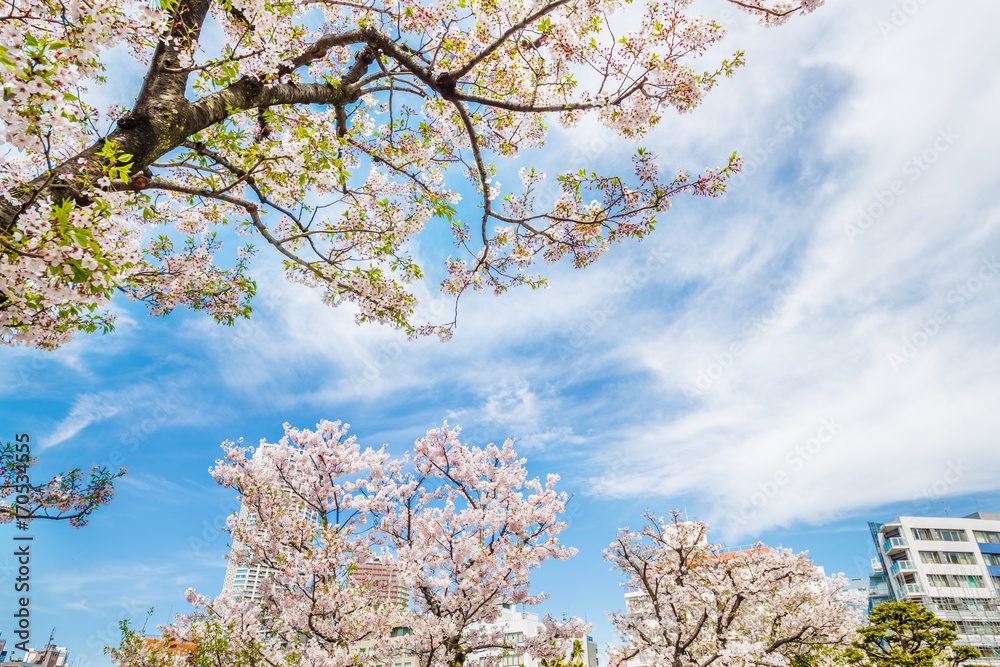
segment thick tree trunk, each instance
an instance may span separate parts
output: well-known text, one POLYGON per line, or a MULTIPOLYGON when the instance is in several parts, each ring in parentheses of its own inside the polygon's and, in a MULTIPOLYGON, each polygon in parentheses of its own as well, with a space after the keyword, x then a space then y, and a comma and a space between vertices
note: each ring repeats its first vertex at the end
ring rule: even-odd
MULTIPOLYGON (((178 48, 184 46, 187 40, 197 40, 212 0, 187 0, 184 11, 174 17, 173 42, 177 47, 160 42, 156 50, 133 109, 118 120, 118 126, 111 134, 53 168, 52 173, 39 176, 12 193, 21 205, 0 198, 0 236, 10 236, 18 217, 35 202, 49 198, 57 202, 72 199, 83 206, 90 202, 63 175, 80 176, 86 166, 104 161, 98 155, 109 141, 115 143, 121 152, 133 155, 131 173, 136 174, 180 145, 191 136, 225 119, 232 109, 245 110, 285 104, 324 104, 343 105, 355 101, 357 90, 351 84, 359 80, 374 61, 377 52, 370 46, 359 53, 357 60, 340 85, 278 83, 267 87, 258 79, 245 77, 225 89, 192 103, 185 98, 188 74, 181 64, 178 48)), ((333 46, 372 42, 383 36, 369 29, 325 36, 293 61, 285 73, 321 57, 333 46)))
POLYGON ((459 637, 452 637, 446 641, 445 646, 448 656, 448 667, 464 667, 465 663, 466 654, 459 637))

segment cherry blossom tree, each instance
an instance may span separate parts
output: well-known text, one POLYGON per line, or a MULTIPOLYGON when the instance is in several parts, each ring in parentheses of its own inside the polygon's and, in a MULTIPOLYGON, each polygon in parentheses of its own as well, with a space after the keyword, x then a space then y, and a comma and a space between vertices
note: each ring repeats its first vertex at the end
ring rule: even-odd
POLYGON ((26 525, 36 519, 67 520, 75 528, 86 526, 92 513, 101 506, 110 502, 114 496, 114 480, 126 474, 126 470, 122 468, 115 472, 103 467, 94 466, 85 474, 80 468, 66 471, 43 483, 32 482, 31 468, 37 464, 37 457, 32 457, 26 436, 18 436, 17 444, 9 443, 0 445, 0 524, 16 522, 20 525, 26 525))
POLYGON ((846 583, 842 576, 828 579, 805 555, 757 546, 750 550, 728 553, 707 541, 708 525, 684 520, 674 511, 668 521, 647 512, 645 526, 637 533, 623 528, 605 556, 626 579, 628 612, 612 614, 612 621, 624 644, 609 648, 610 665, 624 665, 642 655, 641 663, 655 667, 745 667, 761 665, 788 667, 832 665, 860 623, 859 609, 840 593, 846 583))
POLYGON ((285 437, 275 445, 264 443, 253 453, 233 443, 225 443, 226 457, 211 473, 221 484, 239 490, 245 511, 229 522, 240 564, 270 569, 258 601, 225 596, 212 600, 188 591, 196 612, 163 629, 166 642, 149 643, 127 627, 122 645, 110 653, 118 665, 182 664, 186 657, 168 649, 185 642, 194 644, 196 657, 215 664, 246 664, 338 666, 391 664, 405 653, 424 667, 443 665, 461 667, 470 654, 491 650, 486 662, 498 666, 505 651, 552 658, 571 647, 571 638, 586 632, 579 622, 561 624, 547 618, 545 632, 512 645, 502 629, 489 625, 500 617, 500 603, 536 604, 546 595, 530 592, 528 575, 547 559, 566 559, 576 551, 558 542, 567 497, 553 490, 558 478, 529 479, 509 440, 502 446, 470 447, 459 442, 459 430, 444 425, 417 441, 412 455, 392 460, 384 449, 362 449, 339 422, 321 422, 315 431, 286 428, 285 437), (392 557, 400 585, 413 592, 413 605, 405 606, 375 589, 372 582, 359 574, 378 548, 392 557))
MULTIPOLYGON (((551 117, 570 127, 589 117, 637 142, 670 111, 687 112, 720 80, 744 64, 743 52, 700 69, 696 59, 724 36, 721 24, 690 12, 690 0, 220 0, 10 0, 0 16, 0 123, 4 153, 0 173, 0 341, 54 349, 78 331, 108 331, 114 322, 106 307, 116 290, 148 304, 151 314, 165 314, 180 306, 202 309, 224 324, 248 315, 255 286, 247 271, 258 244, 283 263, 288 279, 318 287, 329 304, 354 303, 358 319, 385 323, 415 334, 449 335, 455 322, 423 322, 416 312, 416 283, 425 275, 413 252, 413 239, 430 224, 453 235, 457 253, 445 262, 441 290, 456 298, 470 289, 502 292, 515 285, 543 286, 545 278, 529 271, 537 259, 587 266, 622 239, 644 237, 675 194, 718 195, 741 162, 735 155, 717 169, 663 176, 654 154, 639 148, 629 175, 582 170, 551 175, 526 165, 513 189, 497 182, 498 162, 543 144, 551 117), (147 69, 131 107, 98 108, 97 102, 128 84, 118 64, 127 54, 147 69), (239 236, 247 240, 228 256, 220 247, 239 236), (463 193, 475 200, 458 208, 463 193)), ((769 26, 814 10, 823 0, 728 0, 769 26)))

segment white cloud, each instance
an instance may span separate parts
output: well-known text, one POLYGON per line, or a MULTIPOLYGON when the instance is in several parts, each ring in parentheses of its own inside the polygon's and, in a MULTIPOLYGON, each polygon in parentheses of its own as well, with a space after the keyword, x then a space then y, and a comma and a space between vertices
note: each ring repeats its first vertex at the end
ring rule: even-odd
POLYGON ((132 474, 122 478, 120 485, 127 487, 132 487, 133 491, 139 491, 143 498, 149 501, 154 501, 158 503, 181 504, 188 502, 192 497, 196 496, 195 489, 178 484, 159 475, 143 474, 132 474))
MULTIPOLYGON (((839 17, 858 11, 872 22, 859 38, 857 20, 825 25, 823 43, 849 45, 816 61, 853 77, 811 146, 830 165, 824 173, 808 175, 797 198, 772 206, 766 196, 789 197, 786 187, 769 192, 741 187, 732 199, 745 209, 746 229, 726 231, 723 251, 705 242, 690 253, 704 262, 703 287, 671 324, 653 336, 646 330, 622 343, 657 377, 659 390, 684 405, 679 411, 637 425, 617 439, 629 465, 600 487, 617 495, 698 495, 711 506, 710 518, 736 537, 795 522, 821 522, 885 503, 918 498, 951 470, 948 494, 994 488, 1000 460, 995 444, 996 365, 1000 358, 995 322, 1000 302, 998 212, 990 197, 997 141, 994 121, 984 111, 1000 104, 1000 89, 977 74, 981 46, 990 40, 986 24, 973 26, 945 6, 926 5, 902 28, 882 39, 876 18, 891 11, 889 4, 834 3, 839 17), (800 249, 783 242, 782 236, 796 228, 808 230, 800 249), (825 420, 835 420, 837 433, 821 432, 830 442, 815 440, 825 420), (854 227, 863 208, 872 218, 854 227), (935 81, 935 93, 928 95, 926 82, 935 81)), ((981 6, 982 13, 997 15, 997 8, 981 6)), ((782 156, 775 155, 764 169, 776 166, 782 156)), ((603 452, 596 461, 615 460, 603 452)))
POLYGON ((59 422, 48 436, 42 439, 41 449, 46 449, 57 445, 71 438, 91 424, 100 422, 116 415, 124 409, 129 408, 130 402, 123 395, 111 392, 102 392, 97 394, 85 394, 78 397, 68 415, 59 422))
MULTIPOLYGON (((472 432, 507 431, 529 449, 583 451, 604 474, 609 463, 630 462, 602 476, 601 491, 638 497, 697 495, 730 530, 749 532, 798 521, 815 522, 919 493, 959 458, 978 462, 953 491, 987 486, 1000 467, 990 436, 998 386, 991 375, 1000 354, 995 333, 1000 281, 987 281, 972 299, 949 296, 1000 250, 993 183, 997 137, 992 116, 1000 101, 998 84, 982 74, 982 45, 989 44, 1000 8, 982 1, 962 12, 925 2, 893 32, 882 29, 895 5, 843 0, 778 30, 764 31, 739 18, 724 51, 745 47, 750 64, 714 90, 696 113, 667 119, 647 142, 671 169, 716 165, 735 148, 746 153, 748 168, 727 197, 716 201, 675 200, 648 245, 619 247, 583 273, 561 266, 549 268, 549 290, 463 298, 455 340, 445 345, 432 340, 408 342, 397 332, 355 324, 350 310, 323 307, 318 293, 285 283, 277 271, 261 273, 262 298, 254 319, 229 330, 193 318, 191 342, 208 346, 225 389, 273 412, 309 405, 334 410, 346 403, 366 403, 414 424, 450 416, 472 432), (807 461, 795 451, 816 436, 825 418, 843 426, 807 461), (742 508, 779 470, 789 477, 767 501, 740 516, 742 508), (928 326, 935 330, 906 363, 892 360, 928 326), (928 325, 943 309, 948 321, 928 325)), ((554 130, 543 160, 548 170, 572 167, 578 156, 611 168, 635 148, 630 144, 612 145, 590 130, 554 130)), ((59 442, 101 417, 80 406, 56 429, 59 442)), ((439 300, 431 285, 423 300, 439 300)))
POLYGON ((197 399, 198 387, 192 387, 193 379, 186 372, 159 379, 158 383, 140 383, 113 390, 77 394, 68 413, 53 426, 50 432, 40 438, 40 449, 47 449, 63 443, 77 435, 89 426, 113 419, 119 419, 122 426, 121 443, 133 449, 141 442, 147 440, 153 433, 167 425, 182 423, 197 423, 204 420, 206 406, 197 399))

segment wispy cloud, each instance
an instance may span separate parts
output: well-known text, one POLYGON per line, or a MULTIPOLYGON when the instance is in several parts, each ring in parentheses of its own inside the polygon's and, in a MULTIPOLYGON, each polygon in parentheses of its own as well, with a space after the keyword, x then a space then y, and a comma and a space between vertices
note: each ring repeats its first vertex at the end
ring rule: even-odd
POLYGON ((47 449, 53 447, 73 437, 92 423, 98 423, 106 419, 113 417, 131 406, 131 401, 124 395, 114 392, 101 392, 96 394, 87 394, 77 397, 68 415, 59 422, 48 436, 42 439, 41 449, 47 449))
POLYGON ((204 419, 204 407, 197 402, 198 388, 189 386, 193 381, 188 373, 178 372, 163 379, 158 384, 143 382, 118 389, 79 394, 75 399, 67 414, 58 421, 48 434, 40 438, 40 448, 44 450, 63 443, 84 431, 89 426, 113 419, 122 420, 121 442, 133 450, 138 442, 147 439, 152 433, 169 424, 184 423, 195 423, 204 419))
MULTIPOLYGON (((852 85, 830 102, 837 107, 824 132, 814 135, 810 144, 826 167, 821 173, 802 173, 763 192, 742 188, 733 195, 752 234, 730 230, 722 240, 727 252, 695 243, 691 256, 708 259, 700 288, 677 317, 652 336, 646 331, 622 341, 657 379, 656 389, 680 408, 621 433, 616 449, 627 451, 628 470, 600 487, 615 495, 698 496, 711 507, 710 518, 736 537, 791 523, 827 521, 864 508, 916 497, 948 474, 947 493, 993 488, 1000 464, 994 438, 996 423, 992 407, 1000 396, 995 370, 1000 357, 995 321, 1000 303, 1000 217, 981 174, 991 173, 997 139, 993 123, 979 110, 1000 103, 1000 88, 957 73, 976 48, 955 49, 943 60, 919 46, 959 28, 945 8, 925 7, 904 29, 884 37, 877 29, 881 6, 870 6, 867 39, 847 35, 858 28, 853 20, 838 25, 851 49, 824 58, 824 67, 852 72, 852 85), (920 83, 928 76, 948 90, 928 101, 920 83), (794 228, 808 233, 795 245, 781 239, 794 228), (786 198, 788 206, 775 206, 763 196, 786 198)), ((610 461, 607 453, 595 453, 595 461, 610 461)))
POLYGON ((151 502, 174 504, 182 504, 188 502, 192 496, 197 495, 198 489, 176 483, 159 475, 145 474, 133 474, 122 478, 121 484, 141 493, 142 497, 151 502))

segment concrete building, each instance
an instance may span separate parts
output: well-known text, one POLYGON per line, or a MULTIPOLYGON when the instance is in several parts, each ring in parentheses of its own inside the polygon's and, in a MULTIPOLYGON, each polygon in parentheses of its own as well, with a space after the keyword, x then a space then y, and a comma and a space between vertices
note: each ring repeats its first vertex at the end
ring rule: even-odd
POLYGON ((26 666, 31 667, 35 666, 48 667, 66 667, 68 660, 68 651, 66 647, 55 646, 53 637, 51 635, 49 641, 41 650, 28 649, 23 658, 19 660, 6 660, 8 651, 3 651, 4 656, 0 661, 0 667, 19 667, 26 666))
MULTIPOLYGON (((511 644, 520 643, 524 638, 536 637, 544 626, 537 613, 525 611, 517 605, 509 604, 501 604, 500 618, 489 626, 504 630, 506 640, 511 644)), ((528 655, 521 653, 512 653, 501 657, 501 667, 540 667, 540 663, 528 655)), ((599 667, 597 645, 592 636, 580 637, 583 653, 583 662, 589 667, 599 667)), ((489 657, 498 655, 498 651, 485 651, 471 654, 467 665, 485 665, 489 657)))
POLYGON ((360 566, 354 576, 359 580, 372 586, 379 600, 386 602, 395 602, 401 607, 406 608, 410 606, 411 591, 398 580, 397 573, 397 567, 390 556, 384 554, 368 561, 360 566))
MULTIPOLYGON (((251 566, 243 564, 248 547, 235 539, 232 545, 222 589, 222 595, 238 597, 242 599, 259 601, 262 597, 262 588, 264 581, 270 577, 274 570, 263 565, 251 566)), ((238 520, 241 524, 254 525, 257 521, 256 515, 245 506, 241 504, 238 520)), ((253 457, 263 456, 266 451, 276 449, 284 446, 276 443, 265 443, 254 452, 253 457)), ((315 512, 306 514, 315 518, 315 512)))
POLYGON ((914 600, 941 618, 958 625, 959 643, 977 648, 983 658, 968 664, 1000 665, 1000 533, 1000 514, 978 512, 964 517, 901 517, 884 524, 868 523, 878 555, 877 570, 872 573, 872 605, 887 601, 914 600))
MULTIPOLYGON (((246 600, 260 600, 262 596, 261 588, 265 580, 270 577, 273 570, 264 566, 250 566, 243 564, 243 557, 248 547, 235 539, 228 560, 222 591, 223 596, 240 598, 246 600)), ((241 506, 238 520, 242 523, 246 522, 255 523, 255 517, 245 506, 241 506)))
POLYGON ((871 559, 872 570, 869 576, 868 591, 868 609, 869 613, 873 607, 886 602, 892 601, 886 573, 881 561, 878 557, 871 559))
POLYGON ((43 667, 65 667, 68 660, 68 651, 66 647, 57 646, 53 643, 48 643, 39 652, 33 649, 29 649, 23 658, 22 662, 43 667))
MULTIPOLYGON (((235 540, 228 561, 222 594, 248 600, 260 600, 262 596, 262 587, 266 579, 270 577, 274 570, 263 566, 249 566, 241 563, 241 556, 246 547, 235 540)), ((359 580, 372 586, 379 601, 394 601, 404 608, 409 606, 412 592, 399 582, 396 575, 396 568, 390 556, 382 555, 373 558, 360 566, 354 576, 359 580)), ((253 517, 241 508, 240 521, 252 521, 253 517)))

